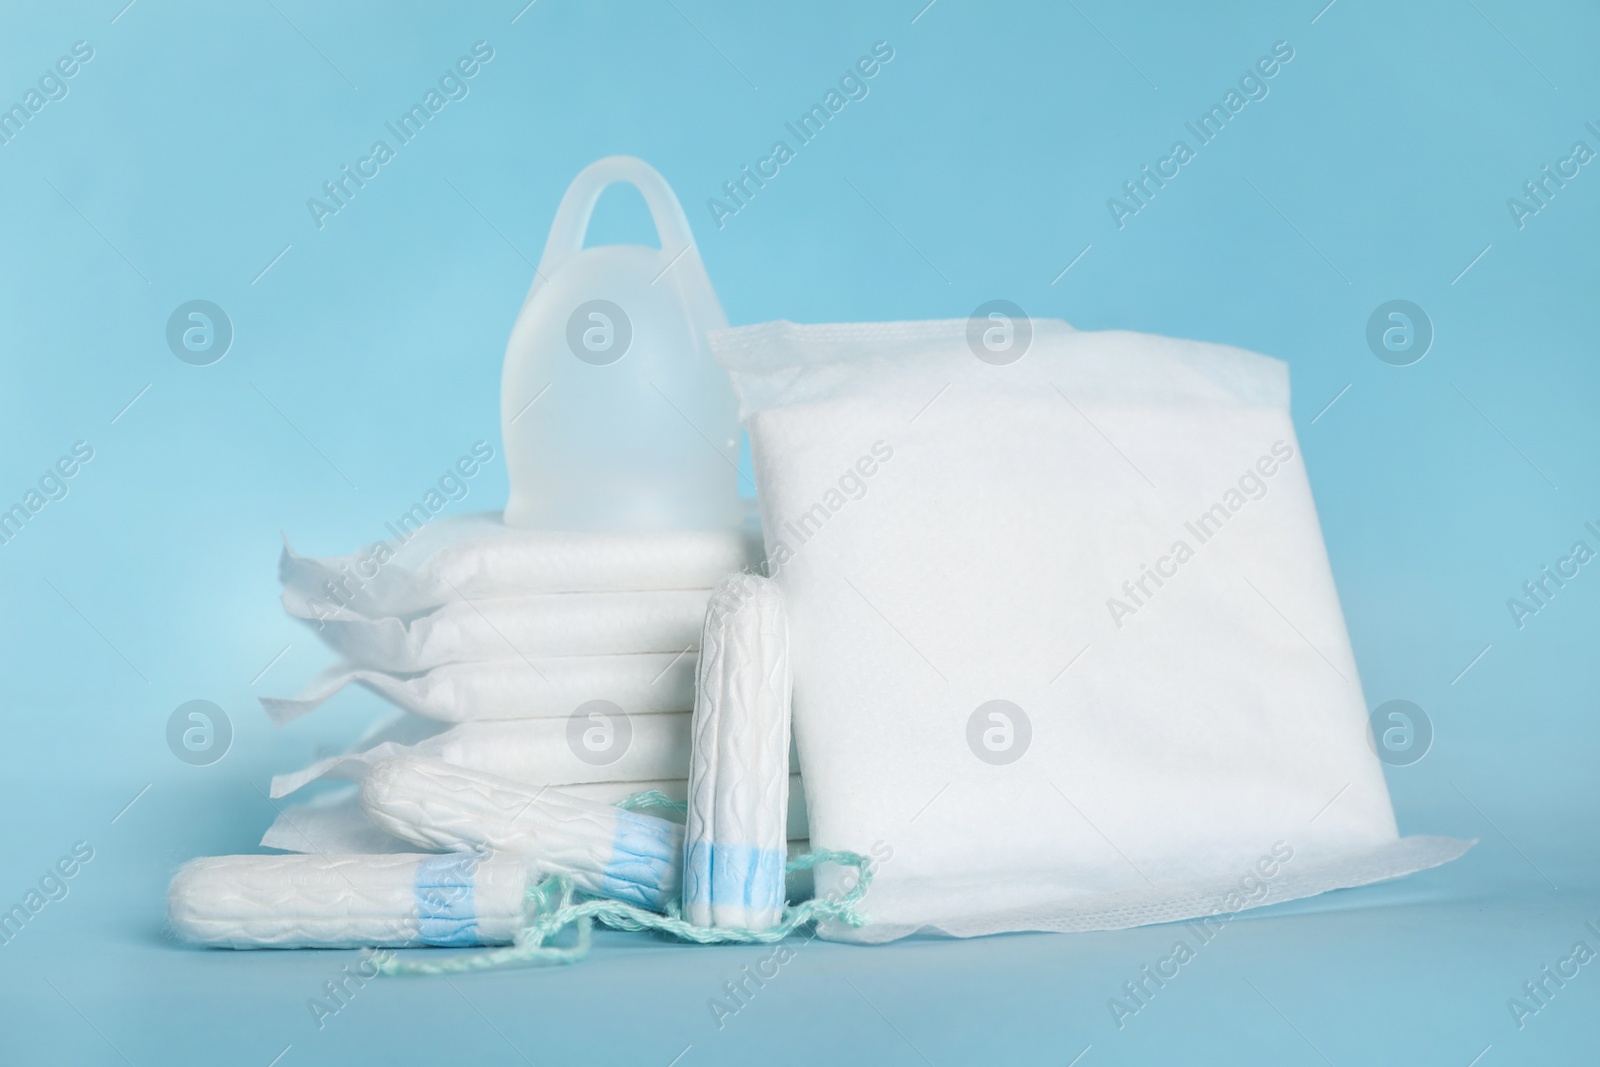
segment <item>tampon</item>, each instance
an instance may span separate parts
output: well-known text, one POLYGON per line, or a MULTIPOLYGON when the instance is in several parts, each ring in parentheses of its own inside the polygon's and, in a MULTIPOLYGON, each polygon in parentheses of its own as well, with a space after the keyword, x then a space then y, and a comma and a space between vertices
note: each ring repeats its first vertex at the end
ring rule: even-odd
POLYGON ((568 874, 578 890, 660 911, 679 891, 683 828, 668 820, 570 796, 557 789, 535 787, 425 759, 406 757, 380 762, 368 772, 361 784, 362 807, 374 825, 385 832, 423 847, 517 855, 527 858, 541 874, 568 874))
MULTIPOLYGON (((374 827, 360 807, 359 789, 351 788, 324 794, 304 803, 285 805, 260 841, 262 847, 294 852, 356 853, 413 852, 416 846, 388 835, 374 827)), ((684 805, 688 792, 687 778, 638 782, 606 782, 558 786, 564 794, 605 804, 617 804, 629 797, 648 791, 659 792, 674 804, 684 805)), ((787 834, 791 842, 810 836, 801 776, 790 775, 787 834)), ((634 809, 678 822, 682 816, 671 808, 647 807, 634 809)))
POLYGON ((170 926, 181 939, 201 945, 237 948, 319 948, 453 946, 509 943, 521 922, 528 876, 524 859, 510 856, 483 858, 468 854, 430 855, 407 854, 347 855, 237 855, 194 859, 182 867, 172 879, 168 897, 170 926))
POLYGON ((685 832, 684 911, 685 919, 700 926, 765 930, 780 921, 784 905, 789 773, 791 679, 788 624, 782 594, 775 582, 753 574, 737 574, 721 582, 708 603, 701 644, 685 832))

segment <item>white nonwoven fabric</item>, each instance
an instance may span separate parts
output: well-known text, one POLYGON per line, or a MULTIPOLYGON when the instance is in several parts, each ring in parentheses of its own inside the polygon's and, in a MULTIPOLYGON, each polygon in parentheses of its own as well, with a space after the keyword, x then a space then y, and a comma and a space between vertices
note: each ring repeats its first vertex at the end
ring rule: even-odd
MULTIPOLYGON (((771 572, 786 592, 793 636, 794 724, 814 846, 870 854, 892 848, 862 906, 874 925, 829 935, 869 941, 924 931, 966 936, 1010 930, 1113 928, 1204 914, 1216 885, 1230 884, 1280 842, 1295 853, 1279 875, 1304 893, 1392 878, 1451 860, 1468 845, 1442 838, 1399 838, 1294 427, 1284 363, 1230 347, 1116 331, 1083 334, 1058 321, 1011 322, 1023 358, 1002 365, 980 341, 985 324, 962 321, 812 326, 776 323, 715 333, 712 346, 732 375, 751 440, 771 572)), ((830 866, 818 870, 818 893, 838 889, 851 873, 830 866)))
POLYGON ((736 574, 724 580, 713 593, 705 615, 693 725, 693 743, 684 839, 683 913, 688 922, 707 927, 763 930, 780 922, 784 905, 789 773, 791 680, 788 623, 781 590, 773 580, 752 574, 736 574))
POLYGON ((507 598, 549 593, 709 589, 727 573, 744 568, 750 552, 748 535, 738 528, 642 533, 581 533, 507 528, 498 513, 478 513, 434 520, 420 527, 391 530, 396 536, 353 555, 317 558, 299 556, 285 543, 279 566, 283 606, 295 617, 317 619, 353 614, 369 618, 411 618, 456 601, 507 598))
MULTIPOLYGON (((302 853, 375 853, 416 851, 416 845, 385 833, 372 824, 361 808, 358 789, 347 787, 318 796, 307 802, 283 806, 259 843, 263 847, 302 853)), ((659 792, 675 804, 686 807, 688 780, 679 778, 630 782, 601 782, 563 785, 559 788, 568 795, 599 803, 615 805, 634 795, 653 790, 659 792)), ((790 842, 805 839, 809 833, 803 785, 798 774, 789 775, 786 834, 790 842)), ((637 809, 676 821, 682 815, 668 808, 649 807, 637 809)))
POLYGON ((175 935, 192 944, 232 948, 325 948, 455 946, 508 943, 521 924, 528 874, 522 857, 398 854, 390 855, 242 855, 200 858, 185 864, 171 880, 168 896, 169 923, 175 935))
POLYGON ((357 683, 412 713, 444 722, 458 722, 566 716, 584 702, 602 698, 637 713, 692 710, 696 657, 693 651, 621 655, 569 656, 447 664, 419 674, 402 675, 341 664, 321 673, 296 698, 258 698, 273 723, 281 725, 310 712, 351 683, 357 683))
POLYGON ((534 662, 544 657, 683 652, 697 646, 699 626, 710 589, 693 590, 544 594, 515 598, 460 601, 444 605, 425 615, 408 620, 396 617, 368 618, 351 615, 306 620, 325 642, 353 666, 402 673, 426 671, 445 664, 514 658, 534 662))

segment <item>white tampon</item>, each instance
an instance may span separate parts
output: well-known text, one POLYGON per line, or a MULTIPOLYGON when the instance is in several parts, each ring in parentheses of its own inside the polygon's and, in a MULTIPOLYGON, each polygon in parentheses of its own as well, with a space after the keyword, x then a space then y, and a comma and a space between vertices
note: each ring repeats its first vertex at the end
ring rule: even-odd
MULTIPOLYGON (((416 845, 390 836, 373 826, 360 806, 359 789, 349 788, 321 795, 309 802, 283 806, 259 843, 263 847, 302 853, 379 853, 415 851, 416 845)), ((679 822, 688 792, 687 778, 638 782, 607 782, 558 786, 566 795, 606 804, 619 804, 629 797, 648 791, 660 792, 679 809, 648 806, 633 809, 679 822)), ((810 836, 803 787, 799 774, 790 775, 787 834, 791 842, 810 836)))
POLYGON ((170 925, 179 938, 195 944, 236 948, 317 948, 455 946, 509 943, 523 920, 524 894, 528 879, 525 860, 513 856, 482 858, 468 854, 426 855, 410 854, 348 855, 245 855, 210 857, 190 861, 173 876, 168 896, 170 925))
POLYGON ((683 908, 685 919, 702 926, 764 929, 780 922, 784 905, 789 772, 791 682, 788 625, 782 594, 775 582, 757 575, 739 574, 725 579, 714 592, 706 610, 693 726, 685 848, 683 908))
POLYGON ((362 806, 371 822, 384 832, 425 847, 464 851, 477 850, 523 856, 542 874, 567 874, 581 891, 660 911, 678 892, 683 828, 667 820, 568 795, 556 789, 536 787, 426 759, 403 757, 376 764, 361 781, 362 806))

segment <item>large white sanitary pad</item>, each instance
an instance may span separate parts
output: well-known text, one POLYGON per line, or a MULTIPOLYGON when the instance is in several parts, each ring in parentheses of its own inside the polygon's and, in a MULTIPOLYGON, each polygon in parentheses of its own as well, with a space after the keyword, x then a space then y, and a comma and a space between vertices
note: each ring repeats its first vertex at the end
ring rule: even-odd
MULTIPOLYGON (((813 326, 775 323, 714 334, 713 346, 732 373, 750 435, 771 570, 786 592, 793 636, 794 722, 815 847, 871 853, 889 847, 863 906, 874 922, 858 931, 830 924, 828 935, 878 941, 919 931, 967 935, 1007 930, 1116 928, 1207 913, 1267 854, 1283 855, 1271 900, 1391 878, 1454 859, 1468 844, 1441 838, 1399 838, 1294 428, 1284 363, 1229 347, 1122 332, 1080 333, 1057 321, 1034 321, 1024 357, 1004 366, 976 357, 967 321, 813 326)), ((839 888, 844 871, 819 868, 818 892, 839 888)))

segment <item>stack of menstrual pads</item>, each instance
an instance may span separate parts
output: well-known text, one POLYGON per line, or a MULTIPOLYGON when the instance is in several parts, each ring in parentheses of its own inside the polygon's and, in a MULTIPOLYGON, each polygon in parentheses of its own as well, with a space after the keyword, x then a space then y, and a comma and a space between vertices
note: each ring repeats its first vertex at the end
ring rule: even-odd
MULTIPOLYGON (((750 565, 754 537, 741 529, 645 534, 596 534, 511 530, 492 516, 470 516, 429 526, 396 552, 381 544, 351 557, 306 558, 285 547, 280 566, 283 607, 306 622, 342 658, 295 699, 262 699, 268 715, 280 725, 306 713, 353 681, 402 708, 402 713, 376 724, 354 749, 273 779, 272 796, 278 799, 322 778, 362 779, 375 765, 399 757, 418 757, 610 805, 653 789, 676 805, 687 801, 697 660, 707 602, 717 581, 750 565)), ((418 845, 387 834, 364 815, 356 789, 342 789, 284 809, 260 844, 289 852, 344 853, 412 852, 418 845)), ((795 782, 790 790, 789 837, 806 838, 803 792, 795 782)))

